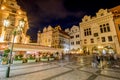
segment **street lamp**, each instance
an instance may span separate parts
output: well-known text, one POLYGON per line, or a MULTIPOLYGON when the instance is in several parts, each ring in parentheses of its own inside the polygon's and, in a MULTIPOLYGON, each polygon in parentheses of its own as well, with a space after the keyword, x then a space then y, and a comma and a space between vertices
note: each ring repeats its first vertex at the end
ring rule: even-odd
POLYGON ((6 38, 6 31, 7 33, 6 29, 9 25, 9 21, 7 17, 6 19, 3 20, 3 26, 1 38, 1 41, 4 41, 6 38))
POLYGON ((22 22, 19 22, 19 26, 12 31, 13 32, 12 35, 13 33, 13 38, 11 46, 11 48, 8 61, 8 65, 6 73, 6 77, 8 78, 10 73, 10 69, 12 57, 13 48, 14 46, 15 36, 20 33, 21 33, 23 27, 24 27, 23 23, 25 22, 20 23, 22 22))
POLYGON ((5 28, 9 26, 9 20, 8 19, 4 19, 3 24, 5 27, 5 28))

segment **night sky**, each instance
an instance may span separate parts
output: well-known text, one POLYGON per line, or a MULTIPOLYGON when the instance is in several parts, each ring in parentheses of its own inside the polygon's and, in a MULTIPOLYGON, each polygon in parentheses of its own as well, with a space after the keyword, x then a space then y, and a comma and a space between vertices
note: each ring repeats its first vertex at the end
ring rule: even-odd
POLYGON ((30 35, 32 40, 36 40, 37 38, 37 34, 38 30, 43 30, 43 27, 50 25, 54 27, 55 26, 59 25, 62 27, 63 31, 64 29, 69 27, 69 28, 73 26, 74 25, 79 25, 79 22, 81 22, 81 20, 84 16, 85 15, 91 15, 95 16, 95 13, 99 11, 98 10, 102 8, 104 9, 109 8, 107 9, 120 5, 120 0, 17 0, 18 4, 20 5, 22 9, 26 11, 27 13, 29 24, 30 29, 28 30, 27 34, 30 35))

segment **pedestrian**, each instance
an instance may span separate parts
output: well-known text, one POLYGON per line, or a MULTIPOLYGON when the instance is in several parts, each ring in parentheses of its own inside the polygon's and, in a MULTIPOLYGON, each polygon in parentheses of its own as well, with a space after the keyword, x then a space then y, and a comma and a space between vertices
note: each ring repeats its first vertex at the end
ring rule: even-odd
POLYGON ((100 57, 98 53, 97 58, 98 66, 100 63, 100 57))
POLYGON ((95 53, 94 52, 92 59, 92 63, 91 64, 93 68, 97 68, 97 62, 98 64, 97 60, 97 57, 95 53))

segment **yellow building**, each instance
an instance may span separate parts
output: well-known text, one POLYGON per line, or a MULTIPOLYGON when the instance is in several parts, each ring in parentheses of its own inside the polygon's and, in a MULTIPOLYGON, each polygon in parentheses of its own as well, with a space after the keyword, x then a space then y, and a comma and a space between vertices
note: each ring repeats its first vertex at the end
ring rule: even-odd
POLYGON ((109 11, 113 13, 114 17, 114 22, 116 30, 117 35, 115 36, 117 37, 116 40, 117 41, 118 41, 116 44, 116 48, 119 50, 117 50, 119 54, 120 52, 120 5, 118 6, 117 6, 113 8, 109 9, 109 11), (118 39, 117 40, 117 38, 118 38, 118 39))
POLYGON ((53 28, 50 26, 47 27, 49 28, 44 27, 43 32, 42 34, 39 30, 38 35, 38 37, 37 40, 38 38, 37 43, 44 46, 48 46, 51 47, 53 42, 52 42, 53 28))
POLYGON ((47 29, 46 26, 43 30, 43 32, 42 34, 39 30, 38 34, 37 43, 44 46, 49 46, 50 47, 62 49, 65 53, 68 53, 70 46, 69 45, 70 41, 70 37, 67 33, 62 30, 60 26, 57 26, 54 28, 50 26, 49 25, 47 29))
POLYGON ((16 27, 17 31, 18 29, 20 30, 21 28, 21 30, 20 34, 15 36, 15 43, 27 43, 29 42, 29 38, 26 34, 27 31, 29 27, 28 26, 28 22, 27 18, 26 13, 25 11, 21 10, 20 6, 17 4, 16 0, 0 0, 0 41, 1 43, 5 42, 3 43, 11 42, 13 37, 12 34, 13 31, 16 27))

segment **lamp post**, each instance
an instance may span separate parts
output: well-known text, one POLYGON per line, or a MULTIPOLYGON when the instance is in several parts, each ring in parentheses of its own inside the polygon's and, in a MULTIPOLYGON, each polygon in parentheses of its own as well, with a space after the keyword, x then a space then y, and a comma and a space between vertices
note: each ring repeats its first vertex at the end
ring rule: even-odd
POLYGON ((5 27, 6 30, 6 27, 10 26, 9 25, 9 20, 8 19, 4 19, 3 24, 5 27))
MULTIPOLYGON (((13 48, 14 46, 15 36, 21 32, 23 27, 24 27, 24 23, 23 25, 24 22, 19 22, 19 26, 12 31, 13 32, 12 35, 13 33, 13 38, 11 46, 11 48, 9 56, 7 69, 6 74, 7 79, 8 78, 10 73, 10 69, 12 57, 13 48)), ((6 22, 5 20, 4 22, 6 22)))

